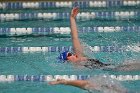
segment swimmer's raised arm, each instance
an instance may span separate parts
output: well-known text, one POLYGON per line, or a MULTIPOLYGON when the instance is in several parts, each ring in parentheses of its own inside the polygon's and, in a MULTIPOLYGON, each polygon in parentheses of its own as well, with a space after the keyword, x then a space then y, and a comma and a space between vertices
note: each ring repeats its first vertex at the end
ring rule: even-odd
POLYGON ((78 57, 82 57, 83 56, 83 52, 82 48, 80 44, 80 41, 78 37, 78 30, 77 29, 75 17, 76 17, 79 11, 80 10, 76 7, 72 9, 70 17, 70 22, 71 32, 72 40, 73 44, 74 52, 77 56, 78 57))

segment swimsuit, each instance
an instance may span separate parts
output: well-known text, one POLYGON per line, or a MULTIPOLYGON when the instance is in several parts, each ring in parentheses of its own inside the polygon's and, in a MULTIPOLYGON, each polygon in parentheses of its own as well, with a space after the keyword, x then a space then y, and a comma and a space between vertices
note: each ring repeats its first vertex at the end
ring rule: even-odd
POLYGON ((98 60, 94 59, 88 59, 88 61, 83 65, 86 67, 90 69, 103 67, 111 65, 112 64, 107 64, 103 63, 98 60))

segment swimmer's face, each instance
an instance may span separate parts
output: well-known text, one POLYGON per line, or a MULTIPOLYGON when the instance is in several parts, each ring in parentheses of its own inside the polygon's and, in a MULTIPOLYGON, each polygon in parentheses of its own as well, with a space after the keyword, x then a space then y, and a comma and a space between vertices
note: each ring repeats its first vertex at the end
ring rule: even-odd
POLYGON ((67 60, 74 62, 77 58, 76 56, 71 53, 68 53, 67 56, 67 60))

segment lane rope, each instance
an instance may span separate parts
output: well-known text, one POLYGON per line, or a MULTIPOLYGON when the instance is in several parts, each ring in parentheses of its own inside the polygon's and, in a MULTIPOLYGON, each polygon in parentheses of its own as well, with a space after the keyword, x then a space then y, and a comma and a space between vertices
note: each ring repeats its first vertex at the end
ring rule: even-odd
MULTIPOLYGON (((7 82, 22 81, 35 81, 42 82, 53 81, 58 79, 73 80, 85 80, 93 76, 87 75, 0 75, 0 82, 7 82)), ((140 80, 140 75, 109 75, 109 77, 112 77, 110 78, 115 79, 121 81, 131 81, 140 80)), ((102 75, 103 77, 107 77, 107 75, 102 75)))
MULTIPOLYGON (((102 19, 111 20, 124 20, 133 19, 137 20, 136 19, 138 20, 140 17, 139 18, 140 14, 140 11, 110 11, 112 12, 104 11, 100 11, 96 12, 82 12, 78 13, 77 18, 76 16, 77 20, 88 20, 97 19, 104 20, 102 19)), ((68 20, 70 16, 70 13, 66 12, 60 13, 52 12, 48 13, 50 12, 46 13, 47 12, 43 13, 1 13, 0 16, 0 21, 6 21, 21 20, 30 20, 41 19, 49 21, 51 20, 66 19, 68 20)))
MULTIPOLYGON (((69 51, 73 51, 73 50, 72 46, 50 46, 46 47, 0 47, 0 54, 6 54, 21 53, 27 53, 42 52, 56 52, 69 51)), ((95 52, 93 53, 98 52, 123 52, 127 51, 140 52, 140 47, 138 45, 132 46, 126 45, 128 46, 89 46, 89 50, 90 48, 91 52, 95 52)))
POLYGON ((71 1, 65 2, 67 1, 55 2, 50 2, 52 1, 44 2, 43 1, 37 2, 0 2, 0 9, 21 9, 32 8, 36 9, 41 8, 55 8, 66 7, 70 7, 70 8, 75 6, 79 6, 80 8, 95 7, 112 7, 116 6, 114 7, 127 6, 138 6, 140 5, 140 1, 138 0, 114 0, 116 1, 108 0, 104 0, 100 1, 96 0, 95 1, 89 0, 91 1, 71 1))
MULTIPOLYGON (((70 34, 71 30, 70 31, 70 27, 37 27, 39 28, 35 27, 33 28, 0 28, 0 35, 12 36, 16 36, 29 35, 42 35, 57 34, 70 34)), ((92 26, 94 27, 82 27, 78 29, 79 33, 83 33, 94 32, 103 32, 107 33, 116 32, 139 32, 140 30, 140 26, 114 26, 116 27, 110 26, 111 27, 105 26, 96 27, 92 26)))

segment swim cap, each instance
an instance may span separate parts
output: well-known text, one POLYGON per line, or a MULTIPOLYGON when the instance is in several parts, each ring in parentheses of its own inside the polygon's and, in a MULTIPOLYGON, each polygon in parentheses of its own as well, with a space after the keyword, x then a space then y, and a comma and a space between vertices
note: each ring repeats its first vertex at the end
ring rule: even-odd
POLYGON ((67 55, 68 51, 64 51, 66 52, 61 53, 59 57, 60 60, 67 60, 67 55))

